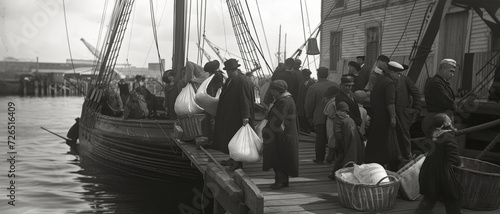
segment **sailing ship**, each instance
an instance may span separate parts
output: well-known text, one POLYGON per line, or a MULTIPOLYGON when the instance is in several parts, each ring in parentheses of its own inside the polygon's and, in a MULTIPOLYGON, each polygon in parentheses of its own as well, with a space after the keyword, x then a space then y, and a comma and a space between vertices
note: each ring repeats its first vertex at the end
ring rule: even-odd
MULTIPOLYGON (((202 174, 191 165, 189 158, 184 157, 181 150, 174 141, 174 130, 177 120, 167 119, 126 119, 101 114, 101 110, 106 91, 112 80, 116 79, 114 69, 124 34, 134 2, 133 0, 118 0, 115 4, 108 31, 105 38, 105 44, 99 54, 95 68, 96 78, 92 80, 82 108, 79 130, 79 152, 82 162, 93 161, 106 166, 114 170, 136 176, 163 181, 169 180, 173 178, 192 179, 200 179, 202 174)), ((186 0, 175 0, 174 5, 174 36, 172 70, 178 71, 187 64, 186 60, 186 4, 186 0)), ((249 49, 248 43, 252 42, 251 37, 244 34, 249 32, 244 19, 237 15, 233 15, 233 21, 237 21, 239 39, 238 42, 241 52, 246 54, 243 58, 243 63, 247 68, 261 77, 263 73, 255 49, 249 49), (247 49, 242 51, 242 47, 247 49)), ((239 2, 232 1, 227 3, 232 14, 242 8, 239 2)))

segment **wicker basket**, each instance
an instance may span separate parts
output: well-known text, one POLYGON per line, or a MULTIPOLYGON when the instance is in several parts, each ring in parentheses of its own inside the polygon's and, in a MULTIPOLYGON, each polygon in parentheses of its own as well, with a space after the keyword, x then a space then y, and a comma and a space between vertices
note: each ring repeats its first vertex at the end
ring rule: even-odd
POLYGON ((400 191, 402 198, 408 200, 413 201, 417 199, 419 195, 419 175, 420 169, 425 159, 425 155, 422 154, 407 164, 397 172, 401 177, 400 181, 401 185, 400 191))
POLYGON ((457 176, 463 188, 462 207, 474 210, 497 210, 500 206, 500 166, 475 159, 461 157, 464 167, 454 167, 457 176))
POLYGON ((182 141, 192 140, 197 137, 202 136, 202 126, 201 124, 204 118, 205 118, 205 114, 193 114, 189 115, 186 115, 178 116, 176 123, 182 130, 182 134, 178 135, 182 141))
POLYGON ((381 179, 376 185, 356 184, 347 182, 341 179, 340 173, 353 172, 354 167, 349 167, 340 169, 335 172, 338 187, 340 202, 346 207, 360 211, 375 212, 389 210, 393 208, 399 188, 399 174, 390 171, 387 171, 388 176, 381 179), (393 181, 381 184, 381 181, 388 177, 393 178, 393 181))

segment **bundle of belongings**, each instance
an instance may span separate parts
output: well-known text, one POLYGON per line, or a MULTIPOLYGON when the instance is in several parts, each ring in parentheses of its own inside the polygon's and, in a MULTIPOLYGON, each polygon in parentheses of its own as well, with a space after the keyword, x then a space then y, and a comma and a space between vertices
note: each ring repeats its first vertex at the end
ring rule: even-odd
POLYGON ((381 183, 386 183, 390 181, 388 177, 387 178, 387 173, 385 169, 381 165, 377 163, 366 164, 358 165, 354 164, 353 170, 345 171, 340 174, 340 179, 347 182, 357 184, 361 184, 374 185, 381 181, 381 183))

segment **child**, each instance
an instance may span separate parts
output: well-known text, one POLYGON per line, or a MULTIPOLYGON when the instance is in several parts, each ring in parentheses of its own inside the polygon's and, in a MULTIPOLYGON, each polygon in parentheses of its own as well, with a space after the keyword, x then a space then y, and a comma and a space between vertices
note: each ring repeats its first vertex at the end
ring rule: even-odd
POLYGON ((335 116, 336 112, 335 103, 335 97, 338 93, 340 90, 340 88, 336 86, 331 86, 333 87, 328 88, 323 97, 324 101, 326 104, 323 113, 327 116, 326 127, 328 143, 328 154, 325 160, 328 163, 332 163, 335 158, 336 154, 336 151, 334 150, 335 146, 335 140, 333 132, 333 123, 335 116))
POLYGON ((451 119, 445 113, 440 113, 433 116, 431 149, 428 153, 426 158, 420 170, 419 178, 420 192, 424 197, 415 213, 430 213, 435 205, 436 201, 441 201, 445 204, 446 212, 448 214, 460 213, 462 192, 461 187, 452 165, 461 166, 461 161, 459 155, 454 133, 455 129, 452 125, 451 119))
MULTIPOLYGON (((367 98, 367 94, 366 92, 362 90, 359 90, 354 92, 354 98, 358 105, 362 121, 360 128, 360 131, 362 135, 366 138, 366 129, 368 129, 370 122, 370 117, 367 113, 367 110, 364 108, 363 103, 365 103, 367 98)), ((364 141, 365 147, 366 145, 366 141, 364 141)))
POLYGON ((335 171, 341 168, 350 161, 353 161, 357 164, 362 164, 365 156, 365 149, 362 137, 356 124, 354 120, 348 115, 349 107, 347 103, 343 102, 339 102, 336 106, 337 112, 334 121, 334 134, 336 142, 336 146, 339 152, 334 164, 332 173, 328 177, 333 180, 335 177, 335 171))

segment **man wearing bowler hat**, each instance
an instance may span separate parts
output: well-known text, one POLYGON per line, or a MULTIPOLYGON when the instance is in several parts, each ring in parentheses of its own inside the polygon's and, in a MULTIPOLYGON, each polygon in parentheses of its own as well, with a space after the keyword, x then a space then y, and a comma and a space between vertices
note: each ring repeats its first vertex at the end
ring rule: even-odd
POLYGON ((336 83, 328 80, 329 69, 325 67, 318 67, 317 72, 318 81, 311 86, 310 86, 306 93, 305 108, 306 117, 307 117, 311 124, 314 124, 316 136, 316 141, 315 148, 316 156, 313 160, 313 162, 320 164, 324 162, 326 150, 326 145, 328 141, 326 129, 326 116, 323 112, 326 104, 323 100, 323 96, 327 89, 333 86, 339 87, 340 86, 336 83))
MULTIPOLYGON (((215 118, 214 137, 212 147, 224 153, 229 154, 228 145, 231 139, 242 126, 249 124, 253 129, 254 119, 254 112, 253 105, 255 100, 253 83, 246 78, 239 70, 240 65, 236 59, 232 58, 224 62, 224 69, 227 72, 228 78, 222 87, 222 91, 220 96, 215 118)), ((222 165, 231 166, 228 170, 234 170, 242 167, 242 163, 230 159, 221 162, 222 165)))

